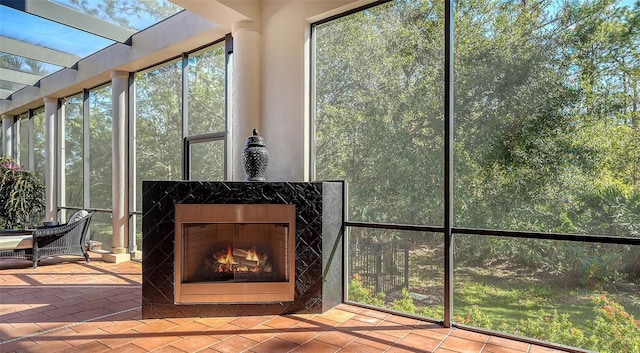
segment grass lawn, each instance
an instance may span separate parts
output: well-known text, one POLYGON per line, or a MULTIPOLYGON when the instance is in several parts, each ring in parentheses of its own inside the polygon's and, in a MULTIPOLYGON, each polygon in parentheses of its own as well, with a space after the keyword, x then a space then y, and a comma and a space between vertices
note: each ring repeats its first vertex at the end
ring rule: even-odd
POLYGON ((500 327, 515 327, 520 320, 533 319, 539 319, 543 310, 547 314, 552 314, 554 310, 561 314, 567 314, 575 327, 584 330, 588 330, 586 324, 588 320, 593 320, 595 316, 593 309, 594 305, 591 299, 595 296, 606 292, 613 300, 621 304, 627 312, 635 317, 640 319, 640 293, 635 285, 622 287, 611 284, 605 284, 601 287, 590 289, 579 284, 571 285, 571 281, 565 281, 561 278, 533 274, 511 273, 503 269, 484 269, 464 267, 456 269, 454 275, 454 314, 463 317, 470 312, 479 312, 493 325, 493 329, 500 327))
MULTIPOLYGON (((500 264, 473 266, 457 266, 454 270, 454 322, 517 335, 524 335, 517 329, 541 322, 540 327, 546 327, 544 321, 550 321, 555 312, 559 315, 566 315, 566 321, 574 328, 581 330, 586 336, 592 332, 589 324, 596 320, 595 305, 592 298, 604 293, 615 302, 621 304, 627 313, 633 315, 636 319, 640 318, 640 283, 620 283, 604 282, 597 285, 585 284, 583 280, 559 274, 549 274, 543 271, 533 271, 504 263, 500 264)), ((409 292, 422 300, 413 300, 415 308, 410 308, 412 313, 441 321, 444 309, 444 292, 442 258, 432 251, 427 256, 412 256, 409 271, 409 292)), ((386 296, 386 307, 403 311, 407 307, 393 308, 393 302, 401 297, 401 293, 391 293, 386 296)), ((557 343, 569 344, 558 338, 551 340, 557 343)))

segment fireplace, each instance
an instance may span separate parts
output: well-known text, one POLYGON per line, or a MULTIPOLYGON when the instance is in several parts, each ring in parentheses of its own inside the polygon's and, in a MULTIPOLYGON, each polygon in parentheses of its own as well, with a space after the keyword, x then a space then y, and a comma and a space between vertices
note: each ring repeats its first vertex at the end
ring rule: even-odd
POLYGON ((344 293, 343 252, 344 197, 347 185, 342 181, 314 182, 218 182, 196 181, 143 181, 142 252, 142 318, 198 317, 297 314, 315 314, 324 312, 342 302, 344 293), (256 253, 244 259, 250 253, 256 253))
POLYGON ((292 301, 294 297, 295 269, 295 205, 255 204, 251 205, 235 204, 180 204, 175 206, 175 304, 206 303, 250 303, 292 301))

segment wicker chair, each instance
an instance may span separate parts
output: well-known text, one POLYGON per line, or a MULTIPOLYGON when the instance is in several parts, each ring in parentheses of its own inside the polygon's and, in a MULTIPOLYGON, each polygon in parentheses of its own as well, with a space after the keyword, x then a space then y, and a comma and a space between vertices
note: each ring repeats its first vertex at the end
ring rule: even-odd
POLYGON ((70 218, 69 223, 51 227, 38 228, 33 231, 33 245, 31 259, 33 262, 33 268, 36 268, 39 261, 45 258, 63 255, 75 255, 84 256, 87 263, 90 261, 87 249, 89 242, 88 230, 91 219, 95 211, 89 211, 84 215, 76 219, 78 213, 70 218))

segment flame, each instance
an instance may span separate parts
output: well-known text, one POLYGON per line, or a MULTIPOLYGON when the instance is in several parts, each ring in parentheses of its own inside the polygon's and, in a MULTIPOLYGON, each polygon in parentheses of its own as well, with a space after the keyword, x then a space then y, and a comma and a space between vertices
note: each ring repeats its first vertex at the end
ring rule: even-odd
POLYGON ((232 247, 228 247, 228 251, 227 251, 226 255, 219 257, 217 260, 220 265, 218 267, 217 272, 220 272, 231 271, 233 263, 232 247))
POLYGON ((249 250, 247 255, 244 259, 254 261, 258 262, 259 260, 259 258, 255 248, 253 248, 249 250))
POLYGON ((233 263, 233 259, 232 250, 231 246, 228 247, 228 253, 227 251, 226 258, 224 260, 226 264, 231 264, 233 263))
MULTIPOLYGON (((214 271, 218 273, 229 272, 248 272, 259 273, 265 271, 264 267, 268 256, 258 253, 254 247, 248 250, 240 249, 234 250, 232 246, 229 246, 226 253, 222 252, 216 252, 216 256, 215 259, 218 264, 214 271), (251 263, 244 263, 244 260, 251 261, 251 263), (243 256, 241 261, 238 256, 242 256, 243 256), (235 254, 235 260, 234 257, 234 252, 235 254)), ((267 270, 266 272, 271 272, 271 270, 267 270)))

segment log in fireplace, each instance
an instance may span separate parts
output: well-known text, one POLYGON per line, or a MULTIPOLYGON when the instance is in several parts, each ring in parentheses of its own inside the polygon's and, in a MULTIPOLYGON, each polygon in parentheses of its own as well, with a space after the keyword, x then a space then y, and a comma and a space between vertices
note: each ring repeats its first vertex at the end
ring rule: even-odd
POLYGON ((343 252, 344 196, 347 184, 341 181, 319 182, 218 182, 196 181, 143 181, 142 251, 142 317, 146 319, 175 317, 265 315, 322 313, 343 301, 343 252))
POLYGON ((175 302, 179 304, 200 303, 250 303, 292 301, 294 297, 295 267, 295 205, 253 204, 181 204, 175 206, 175 302))

